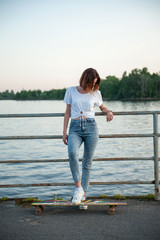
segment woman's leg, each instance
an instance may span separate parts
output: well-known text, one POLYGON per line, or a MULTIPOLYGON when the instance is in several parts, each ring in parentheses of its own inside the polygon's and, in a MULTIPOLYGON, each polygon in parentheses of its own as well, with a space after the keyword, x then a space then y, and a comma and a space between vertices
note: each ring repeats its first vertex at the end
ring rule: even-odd
POLYGON ((97 127, 96 127, 91 130, 89 134, 85 137, 84 142, 84 152, 82 164, 82 186, 84 190, 85 194, 86 193, 89 185, 90 175, 92 163, 93 157, 98 141, 99 136, 97 127))
POLYGON ((70 167, 74 182, 75 182, 77 188, 81 187, 80 171, 79 166, 79 149, 83 141, 81 137, 75 132, 71 132, 73 133, 69 134, 68 141, 68 147, 69 161, 70 167))
POLYGON ((83 198, 84 192, 83 188, 81 186, 80 176, 79 161, 79 149, 83 141, 81 137, 75 132, 71 134, 69 134, 68 142, 68 146, 69 158, 70 167, 74 181, 76 186, 76 190, 75 191, 72 199, 72 203, 73 203, 77 204, 81 202, 82 198, 83 198))

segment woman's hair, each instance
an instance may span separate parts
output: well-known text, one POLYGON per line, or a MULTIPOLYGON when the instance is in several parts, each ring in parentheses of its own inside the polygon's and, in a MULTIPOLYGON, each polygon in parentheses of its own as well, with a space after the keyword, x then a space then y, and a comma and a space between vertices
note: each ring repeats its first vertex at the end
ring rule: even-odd
POLYGON ((90 90, 88 91, 92 90, 95 91, 99 89, 100 83, 101 80, 99 75, 97 71, 96 70, 92 68, 89 68, 85 70, 82 74, 79 82, 81 87, 85 90, 90 90), (97 81, 94 86, 94 81, 97 77, 97 81))

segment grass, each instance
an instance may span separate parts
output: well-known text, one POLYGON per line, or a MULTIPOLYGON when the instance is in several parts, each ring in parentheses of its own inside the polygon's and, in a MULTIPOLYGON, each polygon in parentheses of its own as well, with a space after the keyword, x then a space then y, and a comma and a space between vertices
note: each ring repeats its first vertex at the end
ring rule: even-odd
POLYGON ((155 194, 149 193, 151 194, 146 195, 132 196, 125 196, 118 194, 117 194, 113 196, 104 195, 100 195, 99 198, 106 199, 115 199, 119 200, 132 199, 147 200, 154 200, 155 198, 155 194))
POLYGON ((40 202, 42 201, 37 198, 31 197, 27 197, 29 198, 21 198, 15 199, 16 206, 17 205, 21 205, 26 206, 31 204, 32 203, 36 202, 40 202))
POLYGON ((9 199, 10 198, 3 196, 5 197, 0 198, 0 201, 8 201, 9 199))
MULTIPOLYGON (((146 200, 154 200, 155 198, 155 194, 151 193, 147 195, 133 196, 122 196, 124 195, 117 194, 113 196, 103 195, 98 196, 100 197, 89 197, 86 199, 98 199, 96 198, 105 199, 111 199, 122 200, 129 199, 146 200)), ((43 201, 35 197, 22 198, 14 199, 8 199, 10 198, 3 196, 5 197, 0 198, 0 202, 9 201, 11 200, 15 200, 15 203, 18 205, 30 205, 32 203, 37 202, 41 202, 43 201)), ((61 198, 57 198, 57 200, 64 200, 61 198)), ((49 200, 53 200, 55 199, 51 199, 49 200)))

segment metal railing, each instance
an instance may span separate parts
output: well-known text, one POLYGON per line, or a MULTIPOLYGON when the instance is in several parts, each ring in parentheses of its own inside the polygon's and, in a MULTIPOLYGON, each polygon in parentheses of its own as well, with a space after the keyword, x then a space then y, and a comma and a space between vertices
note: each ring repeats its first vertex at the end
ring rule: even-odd
MULTIPOLYGON (((158 131, 158 116, 160 113, 160 111, 134 111, 130 112, 113 112, 114 116, 119 115, 153 115, 153 133, 133 134, 117 134, 99 135, 99 138, 148 138, 153 137, 154 157, 143 157, 134 158, 136 157, 128 158, 97 158, 92 161, 131 161, 136 160, 134 161, 145 160, 150 160, 154 161, 154 181, 127 181, 105 182, 90 182, 90 185, 97 185, 132 184, 155 184, 155 200, 160 200, 160 196, 159 185, 160 184, 159 177, 159 140, 160 134, 158 131)), ((0 118, 20 118, 41 117, 63 117, 65 113, 45 113, 43 114, 0 114, 0 118)), ((31 140, 38 139, 62 139, 62 135, 38 135, 36 136, 0 136, 0 140, 4 141, 5 140, 20 140, 33 139, 31 140)), ((62 183, 47 183, 25 184, 16 184, 0 185, 0 188, 15 187, 26 187, 49 186, 67 186, 74 185, 74 183, 68 183, 64 182, 62 183)), ((15 163, 32 163, 55 162, 68 162, 70 159, 45 159, 41 160, 0 160, 0 164, 15 163)), ((96 116, 100 116, 105 115, 102 113, 96 113, 96 116)), ((79 160, 82 161, 82 159, 79 160)))

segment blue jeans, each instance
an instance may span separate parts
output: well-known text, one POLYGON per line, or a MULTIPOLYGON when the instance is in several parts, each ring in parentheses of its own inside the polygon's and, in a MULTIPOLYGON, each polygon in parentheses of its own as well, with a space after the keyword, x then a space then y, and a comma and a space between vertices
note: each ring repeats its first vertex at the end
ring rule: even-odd
POLYGON ((77 120, 71 120, 68 139, 68 150, 70 167, 72 174, 74 182, 82 181, 81 182, 81 184, 85 192, 87 191, 89 184, 90 174, 92 163, 93 155, 98 141, 99 135, 97 125, 95 119, 91 118, 85 118, 87 119, 77 120), (79 158, 79 149, 81 145, 84 141, 84 151, 82 163, 82 177, 80 177, 79 158))

